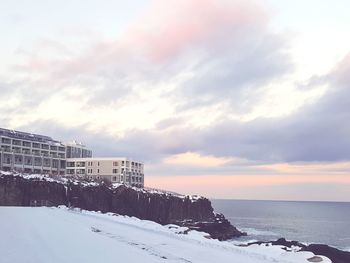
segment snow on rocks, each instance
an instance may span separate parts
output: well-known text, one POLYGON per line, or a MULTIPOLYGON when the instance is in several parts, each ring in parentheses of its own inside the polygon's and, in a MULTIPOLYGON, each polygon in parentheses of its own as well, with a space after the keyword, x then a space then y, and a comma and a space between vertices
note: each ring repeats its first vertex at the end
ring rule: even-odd
MULTIPOLYGON (((101 185, 103 182, 100 183, 95 181, 89 180, 83 177, 79 178, 74 177, 65 175, 64 176, 60 175, 36 174, 30 174, 14 172, 0 171, 0 177, 6 175, 11 175, 17 177, 21 177, 25 179, 58 183, 66 185, 69 183, 76 185, 80 185, 84 187, 92 187, 101 185)), ((200 199, 205 197, 194 195, 184 195, 170 191, 153 188, 146 187, 142 188, 135 187, 120 183, 113 183, 108 186, 112 189, 116 189, 122 186, 124 186, 140 192, 145 193, 155 194, 167 196, 173 196, 184 199, 188 198, 191 202, 195 202, 200 199)))

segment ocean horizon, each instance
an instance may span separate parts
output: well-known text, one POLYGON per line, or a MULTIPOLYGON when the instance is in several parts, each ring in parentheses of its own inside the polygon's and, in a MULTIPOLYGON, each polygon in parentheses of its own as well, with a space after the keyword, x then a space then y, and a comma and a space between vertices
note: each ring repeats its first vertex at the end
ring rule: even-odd
POLYGON ((223 213, 230 222, 242 231, 247 232, 247 236, 233 240, 233 242, 264 241, 274 240, 283 237, 289 240, 296 240, 306 244, 314 243, 325 244, 350 252, 350 230, 349 226, 350 218, 350 202, 318 201, 302 201, 260 200, 215 199, 211 199, 215 212, 223 213))

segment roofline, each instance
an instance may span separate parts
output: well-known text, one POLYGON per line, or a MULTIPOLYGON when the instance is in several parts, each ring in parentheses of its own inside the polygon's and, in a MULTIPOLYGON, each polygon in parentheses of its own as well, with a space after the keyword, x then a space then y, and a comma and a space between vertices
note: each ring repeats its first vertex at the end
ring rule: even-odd
POLYGON ((67 161, 95 161, 104 160, 109 161, 107 160, 114 161, 124 160, 131 161, 141 163, 143 162, 139 161, 126 157, 84 157, 82 158, 66 158, 67 161))

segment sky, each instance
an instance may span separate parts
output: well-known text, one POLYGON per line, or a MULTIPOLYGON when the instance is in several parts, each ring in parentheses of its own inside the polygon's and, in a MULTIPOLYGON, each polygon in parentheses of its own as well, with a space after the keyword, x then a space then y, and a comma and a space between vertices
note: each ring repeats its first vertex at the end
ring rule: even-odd
POLYGON ((15 1, 1 0, 0 18, 0 127, 48 135, 63 142, 75 139, 84 143, 94 151, 94 156, 125 156, 145 162, 145 182, 147 186, 190 194, 199 194, 215 198, 288 200, 350 201, 350 34, 349 1, 311 0, 261 0, 139 0, 135 1, 77 0, 66 2, 55 0, 15 1))

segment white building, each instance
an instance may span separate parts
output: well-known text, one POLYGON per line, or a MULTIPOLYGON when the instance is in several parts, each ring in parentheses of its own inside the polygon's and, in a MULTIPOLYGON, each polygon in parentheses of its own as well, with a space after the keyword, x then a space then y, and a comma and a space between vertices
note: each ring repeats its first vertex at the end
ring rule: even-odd
POLYGON ((144 187, 144 164, 127 158, 92 158, 92 151, 86 148, 86 146, 76 141, 65 143, 55 140, 47 136, 11 130, 0 128, 0 170, 15 171, 27 173, 70 175, 85 176, 90 179, 99 180, 107 179, 112 182, 124 183, 130 185, 140 187, 144 187))
POLYGON ((113 157, 109 158, 73 158, 67 159, 67 175, 84 176, 90 179, 97 180, 101 180, 105 179, 110 181, 113 183, 123 183, 134 186, 140 187, 144 187, 144 164, 127 158, 116 158, 113 157))

